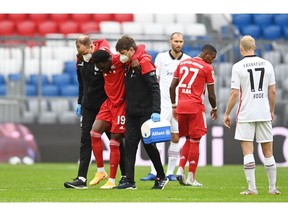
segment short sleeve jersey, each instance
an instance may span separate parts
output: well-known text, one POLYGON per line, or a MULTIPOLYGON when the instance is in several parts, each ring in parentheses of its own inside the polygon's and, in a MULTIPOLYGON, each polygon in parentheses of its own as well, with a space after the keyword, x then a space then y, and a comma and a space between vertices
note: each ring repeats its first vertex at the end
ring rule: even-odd
POLYGON ((204 103, 205 97, 206 85, 214 84, 214 70, 211 64, 207 63, 198 57, 194 57, 181 61, 178 66, 174 74, 174 78, 179 79, 178 88, 179 88, 178 97, 178 103, 177 107, 176 112, 180 114, 194 114, 201 110, 205 113, 205 107, 204 103))
POLYGON ((234 64, 232 68, 231 88, 240 90, 240 100, 238 109, 237 114, 237 122, 243 122, 267 121, 271 120, 270 108, 269 104, 268 95, 268 87, 275 84, 275 77, 274 70, 272 64, 268 61, 262 58, 252 55, 254 56, 246 56, 240 61, 234 64))
MULTIPOLYGON (((171 82, 173 78, 174 73, 177 67, 181 60, 187 59, 191 57, 189 56, 184 53, 177 59, 176 59, 171 55, 169 51, 167 51, 158 54, 155 59, 156 73, 157 77, 159 78, 159 82, 161 93, 161 107, 167 107, 171 108, 171 103, 169 90, 171 82)), ((175 94, 178 95, 178 92, 175 94)))

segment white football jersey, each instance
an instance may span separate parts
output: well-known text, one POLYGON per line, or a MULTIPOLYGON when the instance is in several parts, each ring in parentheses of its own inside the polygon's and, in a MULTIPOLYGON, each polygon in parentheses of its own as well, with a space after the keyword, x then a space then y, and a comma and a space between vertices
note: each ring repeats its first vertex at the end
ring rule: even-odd
POLYGON ((274 70, 272 64, 268 61, 264 59, 254 55, 252 56, 247 56, 238 62, 233 65, 232 69, 231 88, 238 89, 240 90, 240 99, 239 106, 237 112, 237 122, 243 122, 267 121, 271 120, 270 108, 269 104, 268 95, 268 87, 275 84, 275 75, 274 70))
POLYGON ((172 81, 174 74, 175 71, 180 61, 191 57, 184 53, 183 53, 181 57, 177 59, 173 58, 174 57, 170 55, 169 51, 167 51, 158 54, 155 59, 156 73, 159 81, 161 96, 161 107, 167 107, 171 108, 170 92, 169 91, 170 85, 172 81))

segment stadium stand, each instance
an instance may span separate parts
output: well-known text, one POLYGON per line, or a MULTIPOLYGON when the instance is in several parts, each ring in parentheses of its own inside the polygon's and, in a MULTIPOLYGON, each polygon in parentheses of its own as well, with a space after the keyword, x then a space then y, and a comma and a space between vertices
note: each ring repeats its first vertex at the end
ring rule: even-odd
MULTIPOLYGON (((70 106, 75 105, 78 92, 78 82, 76 74, 76 67, 75 58, 77 51, 75 47, 75 39, 81 33, 90 34, 93 39, 102 38, 107 38, 114 53, 116 40, 123 34, 129 34, 137 39, 136 43, 144 43, 148 52, 154 60, 158 53, 169 49, 167 41, 172 32, 179 31, 184 33, 185 39, 185 46, 182 51, 193 57, 198 54, 203 44, 207 42, 215 43, 219 54, 214 63, 217 84, 216 88, 220 103, 220 111, 230 84, 230 75, 233 62, 240 59, 239 45, 234 41, 238 41, 240 36, 248 33, 257 39, 257 54, 271 61, 275 69, 277 84, 277 97, 285 104, 284 98, 288 98, 287 82, 286 78, 288 58, 288 14, 162 14, 144 14, 140 13, 130 14, 101 14, 0 14, 0 74, 7 80, 5 84, 0 80, 0 97, 11 97, 8 77, 13 74, 22 72, 25 76, 24 98, 27 104, 27 108, 23 114, 23 121, 30 122, 36 121, 49 123, 55 121, 64 123, 75 122, 75 115, 71 109, 59 116, 51 106, 55 99, 69 100, 70 106), (41 115, 30 112, 28 100, 32 100, 35 96, 39 97, 48 104, 41 115), (35 37, 34 43, 27 44, 27 40, 21 37, 35 37), (12 36, 20 39, 1 39, 12 36), (41 72, 42 78, 38 84, 38 77, 41 72)), ((282 121, 281 117, 286 110, 279 108, 279 112, 283 112, 278 117, 278 121, 282 121)))

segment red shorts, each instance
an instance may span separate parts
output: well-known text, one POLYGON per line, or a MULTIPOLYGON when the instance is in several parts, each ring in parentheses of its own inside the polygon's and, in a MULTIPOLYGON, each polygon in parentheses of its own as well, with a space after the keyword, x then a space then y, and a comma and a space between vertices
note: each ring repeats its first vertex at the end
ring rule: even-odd
POLYGON ((191 138, 200 138, 207 133, 207 131, 206 118, 205 113, 200 110, 197 114, 178 114, 178 121, 179 133, 179 137, 185 136, 189 136, 191 138))
POLYGON ((125 111, 126 103, 125 101, 121 104, 118 106, 113 106, 110 100, 111 99, 106 99, 102 105, 99 112, 96 117, 96 120, 103 120, 107 122, 111 126, 110 131, 112 133, 118 133, 116 134, 122 133, 120 134, 125 133, 125 128, 126 130, 125 123, 125 111))

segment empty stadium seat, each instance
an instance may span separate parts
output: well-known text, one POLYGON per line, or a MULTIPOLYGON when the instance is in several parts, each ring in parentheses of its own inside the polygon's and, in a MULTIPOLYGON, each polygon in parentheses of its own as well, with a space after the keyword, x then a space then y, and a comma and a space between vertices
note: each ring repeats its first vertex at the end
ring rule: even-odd
POLYGON ((12 21, 16 23, 22 21, 27 20, 28 18, 28 14, 24 14, 18 13, 20 14, 16 13, 18 14, 9 14, 7 15, 7 19, 12 21))
POLYGON ((13 21, 7 20, 2 20, 4 21, 0 21, 0 35, 3 36, 10 36, 15 34, 15 25, 13 21))
POLYGON ((288 66, 288 64, 287 63, 283 63, 281 64, 276 64, 274 67, 275 73, 275 77, 277 84, 280 88, 283 87, 283 82, 287 76, 288 66))
POLYGON ((152 62, 154 62, 156 57, 158 54, 158 52, 154 50, 147 50, 147 52, 150 56, 151 54, 152 60, 152 62))
POLYGON ((175 14, 164 14, 160 13, 162 14, 157 14, 153 15, 156 17, 154 18, 156 23, 167 24, 175 23, 175 14))
POLYGON ((38 34, 41 36, 45 36, 46 34, 53 33, 57 33, 58 31, 58 26, 56 22, 49 20, 45 21, 44 21, 40 23, 38 23, 38 34))
POLYGON ((175 14, 175 22, 178 23, 186 24, 197 23, 197 15, 192 13, 186 14, 178 13, 180 14, 176 13, 178 14, 175 14))
POLYGON ((66 45, 65 40, 62 39, 65 39, 65 35, 61 33, 48 33, 45 35, 46 41, 46 46, 64 46, 66 45))
POLYGON ((186 36, 194 36, 198 37, 199 36, 203 36, 207 35, 207 30, 205 24, 199 23, 193 23, 191 24, 186 24, 184 30, 183 34, 186 36))
POLYGON ((20 81, 22 78, 22 74, 20 73, 9 73, 8 76, 8 80, 11 81, 20 81))
POLYGON ((274 24, 279 25, 281 27, 287 26, 288 24, 288 14, 274 14, 274 24))
POLYGON ((120 13, 118 14, 113 14, 113 20, 121 23, 124 22, 133 22, 134 20, 133 14, 128 14, 120 13))
POLYGON ((263 58, 271 62, 273 64, 271 65, 276 65, 281 63, 281 53, 278 51, 267 51, 263 53, 263 58))
POLYGON ((283 36, 285 40, 288 40, 288 26, 284 26, 283 29, 283 36))
POLYGON ((213 29, 214 30, 218 32, 221 32, 223 26, 224 27, 229 27, 230 22, 231 24, 232 18, 230 14, 210 14, 208 15, 211 22, 211 26, 213 29))
POLYGON ((270 25, 268 26, 264 26, 262 29, 262 35, 263 39, 268 40, 277 40, 281 38, 282 36, 282 30, 280 26, 276 25, 270 25))
POLYGON ((70 33, 79 33, 80 31, 79 26, 77 22, 73 21, 69 20, 71 21, 63 22, 59 23, 59 32, 65 35, 69 34, 70 33))
POLYGON ((37 96, 37 85, 30 84, 26 84, 25 87, 25 95, 28 96, 37 96))
POLYGON ((135 35, 143 34, 143 27, 141 23, 133 22, 122 22, 122 30, 123 34, 130 35, 130 34, 132 35, 137 34, 135 35))
POLYGON ((92 20, 96 22, 109 21, 113 21, 113 14, 106 14, 102 13, 104 14, 93 14, 92 16, 92 20))
POLYGON ((41 69, 43 74, 47 74, 48 76, 52 76, 54 74, 60 74, 62 73, 64 68, 64 64, 61 60, 57 59, 46 59, 42 61, 42 67, 41 69))
POLYGON ((60 88, 60 96, 66 96, 77 97, 78 95, 79 88, 78 85, 74 85, 70 84, 72 85, 68 85, 62 86, 60 88))
POLYGON ((76 74, 75 72, 75 74, 71 76, 71 84, 74 85, 78 85, 79 83, 78 82, 78 78, 76 74))
POLYGON ((91 22, 85 22, 80 25, 80 32, 85 33, 83 34, 99 33, 100 29, 99 27, 99 23, 97 22, 89 21, 91 22))
POLYGON ((250 25, 254 23, 253 22, 252 15, 250 14, 232 14, 232 24, 236 26, 239 30, 240 29, 244 26, 250 25))
POLYGON ((68 74, 72 75, 76 74, 76 61, 68 61, 64 62, 64 73, 68 73, 68 74))
POLYGON ((57 85, 59 87, 66 86, 70 84, 71 84, 71 78, 70 74, 64 73, 60 74, 53 74, 52 77, 52 82, 51 84, 57 85))
POLYGON ((28 16, 29 20, 33 21, 35 24, 39 24, 48 20, 49 20, 50 16, 50 14, 34 13, 30 14, 28 14, 28 16))
POLYGON ((147 35, 164 35, 164 25, 160 23, 143 23, 143 33, 147 35))
POLYGON ((92 19, 92 15, 90 14, 80 14, 76 13, 78 14, 71 14, 71 19, 74 21, 78 22, 80 25, 81 23, 84 24, 86 22, 90 22, 92 19))
POLYGON ((60 14, 54 13, 56 14, 51 14, 50 17, 51 20, 54 21, 59 24, 60 23, 67 21, 70 19, 70 14, 60 14))
POLYGON ((150 13, 149 14, 141 13, 135 13, 133 14, 134 20, 134 22, 139 23, 151 23, 155 22, 154 18, 154 14, 150 13))
POLYGON ((119 22, 113 21, 103 21, 99 23, 100 33, 105 34, 120 34, 122 33, 121 24, 119 22))
POLYGON ((249 25, 247 26, 243 26, 240 31, 242 34, 243 35, 250 35, 256 39, 260 39, 262 36, 261 27, 257 25, 249 25))
POLYGON ((3 20, 5 20, 7 18, 7 14, 4 14, 0 13, 0 21, 3 20))
POLYGON ((43 85, 42 88, 42 96, 50 96, 54 97, 59 96, 59 89, 57 85, 43 85))
POLYGON ((26 77, 27 77, 32 74, 36 74, 40 72, 40 63, 38 58, 27 58, 26 60, 25 58, 24 73, 26 77))
POLYGON ((180 23, 170 23, 172 24, 168 24, 164 25, 164 34, 169 35, 169 37, 172 33, 176 32, 180 32, 183 33, 185 29, 185 28, 184 24, 180 23))
POLYGON ((40 82, 43 85, 48 85, 50 83, 49 78, 47 74, 32 74, 27 78, 26 83, 32 85, 36 85, 40 82))
POLYGON ((253 22, 254 24, 264 28, 271 25, 272 23, 273 25, 273 14, 253 14, 252 16, 253 22))
POLYGON ((4 75, 7 75, 11 73, 18 73, 20 71, 21 67, 21 62, 20 62, 15 59, 8 58, 8 60, 6 57, 5 59, 1 59, 0 68, 0 73, 4 75))
POLYGON ((6 84, 6 80, 4 75, 2 74, 0 74, 0 85, 5 85, 6 84))
POLYGON ((16 26, 17 34, 23 36, 33 36, 37 34, 36 28, 36 24, 32 21, 30 20, 26 20, 24 21, 19 22, 21 21, 19 21, 16 26))
POLYGON ((189 49, 191 50, 187 50, 185 53, 191 57, 195 57, 199 54, 200 50, 194 49, 189 49))
POLYGON ((69 111, 72 111, 72 108, 69 100, 67 99, 57 99, 53 100, 50 100, 51 111, 55 112, 56 113, 58 114, 56 115, 61 115, 61 113, 69 111))
POLYGON ((6 96, 7 92, 7 88, 6 85, 1 85, 0 83, 0 96, 6 96))

